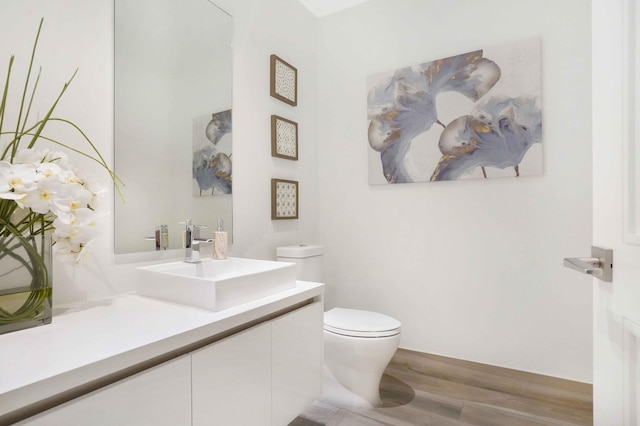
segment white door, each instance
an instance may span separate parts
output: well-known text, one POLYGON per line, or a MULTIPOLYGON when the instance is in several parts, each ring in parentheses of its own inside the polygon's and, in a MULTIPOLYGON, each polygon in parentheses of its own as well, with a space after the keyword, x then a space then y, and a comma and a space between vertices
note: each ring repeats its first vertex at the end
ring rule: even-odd
MULTIPOLYGON (((639 73, 631 68, 640 52, 640 44, 634 30, 640 32, 640 25, 634 7, 640 8, 640 0, 592 0, 593 93, 593 195, 594 245, 613 248, 613 282, 605 283, 593 278, 594 294, 593 334, 594 338, 594 424, 603 426, 640 425, 640 276, 640 98, 633 82, 640 87, 639 73), (635 102, 637 111, 629 110, 635 102)), ((585 285, 590 285, 589 279, 585 277, 585 285)))

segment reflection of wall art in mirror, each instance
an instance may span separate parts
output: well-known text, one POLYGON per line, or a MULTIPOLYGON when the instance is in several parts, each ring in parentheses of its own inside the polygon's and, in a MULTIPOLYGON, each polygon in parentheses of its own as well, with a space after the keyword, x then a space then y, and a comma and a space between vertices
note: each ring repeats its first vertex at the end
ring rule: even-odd
POLYGON ((232 193, 232 163, 231 159, 232 153, 231 135, 232 131, 232 115, 231 110, 227 110, 193 120, 193 161, 192 166, 194 183, 193 188, 194 196, 208 196, 232 193))
POLYGON ((271 119, 271 130, 272 152, 272 156, 292 160, 298 160, 298 124, 294 122, 272 114, 271 119))
POLYGON ((271 55, 270 70, 270 95, 280 100, 293 106, 297 106, 297 69, 285 61, 275 55, 271 55))
POLYGON ((289 180, 277 179, 271 179, 271 220, 292 219, 298 219, 298 182, 289 180))
POLYGON ((479 178, 509 177, 540 175, 543 171, 541 97, 542 91, 541 38, 530 38, 519 42, 491 47, 398 69, 370 77, 368 81, 368 100, 369 184, 387 184, 479 178))

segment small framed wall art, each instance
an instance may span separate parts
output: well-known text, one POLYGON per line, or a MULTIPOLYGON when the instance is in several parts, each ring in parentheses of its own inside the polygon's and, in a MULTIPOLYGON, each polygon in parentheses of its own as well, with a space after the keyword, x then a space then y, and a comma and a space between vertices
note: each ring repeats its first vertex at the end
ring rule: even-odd
POLYGON ((270 95, 280 100, 293 106, 297 106, 297 69, 282 59, 275 55, 271 55, 270 60, 270 95))
POLYGON ((292 160, 298 160, 298 124, 290 120, 275 115, 271 115, 271 128, 272 156, 292 160))
POLYGON ((271 220, 298 219, 298 182, 289 180, 279 179, 271 179, 271 220))

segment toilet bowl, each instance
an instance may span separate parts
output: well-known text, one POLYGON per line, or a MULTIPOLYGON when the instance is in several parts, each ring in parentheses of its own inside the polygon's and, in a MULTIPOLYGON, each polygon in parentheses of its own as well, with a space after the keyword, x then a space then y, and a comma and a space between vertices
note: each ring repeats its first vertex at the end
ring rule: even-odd
MULTIPOLYGON (((370 408, 381 405, 379 386, 384 371, 399 345, 401 323, 393 318, 379 313, 362 310, 341 308, 334 308, 324 313, 324 390, 322 398, 334 406, 370 408)), ((297 278, 301 280, 322 282, 322 264, 323 246, 300 245, 300 246, 277 247, 277 260, 295 263, 297 268, 297 278)))
POLYGON ((399 345, 400 339, 400 322, 388 316, 374 312, 341 308, 334 308, 324 313, 324 388, 323 399, 335 406, 369 408, 381 405, 379 386, 384 371, 399 345))

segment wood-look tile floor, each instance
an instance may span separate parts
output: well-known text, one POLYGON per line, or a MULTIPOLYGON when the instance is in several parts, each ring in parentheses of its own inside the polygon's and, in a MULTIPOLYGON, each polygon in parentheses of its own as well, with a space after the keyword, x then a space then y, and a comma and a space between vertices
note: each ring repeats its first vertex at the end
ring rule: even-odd
POLYGON ((370 426, 391 425, 396 426, 439 425, 523 426, 536 425, 593 425, 592 404, 592 385, 476 363, 399 349, 385 371, 380 387, 383 407, 367 410, 335 407, 322 400, 316 401, 288 426, 370 426))

